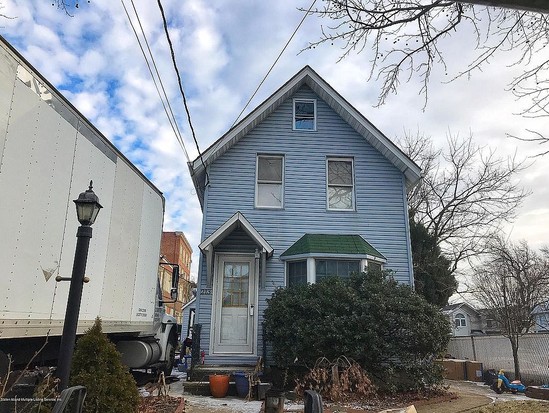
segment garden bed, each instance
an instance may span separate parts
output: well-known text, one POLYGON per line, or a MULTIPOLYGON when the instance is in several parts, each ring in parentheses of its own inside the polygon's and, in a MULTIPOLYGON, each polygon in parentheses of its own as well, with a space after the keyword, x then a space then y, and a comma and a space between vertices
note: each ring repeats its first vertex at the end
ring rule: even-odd
POLYGON ((163 396, 148 396, 142 398, 140 402, 138 413, 185 413, 185 403, 183 397, 163 396))

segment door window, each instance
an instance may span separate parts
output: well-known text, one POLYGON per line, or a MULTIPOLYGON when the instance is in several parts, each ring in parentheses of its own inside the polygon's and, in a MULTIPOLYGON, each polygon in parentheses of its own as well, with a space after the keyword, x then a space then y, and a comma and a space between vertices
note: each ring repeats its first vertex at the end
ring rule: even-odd
POLYGON ((234 263, 226 262, 224 268, 223 291, 223 300, 222 307, 247 307, 248 303, 249 289, 249 263, 234 263))

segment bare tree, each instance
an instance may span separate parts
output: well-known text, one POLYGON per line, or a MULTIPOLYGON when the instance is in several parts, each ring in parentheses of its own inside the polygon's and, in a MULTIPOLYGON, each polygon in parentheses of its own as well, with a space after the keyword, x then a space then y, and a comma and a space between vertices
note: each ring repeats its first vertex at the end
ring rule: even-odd
MULTIPOLYGON (((78 0, 55 0, 55 2, 52 2, 52 5, 56 5, 58 9, 59 9, 65 12, 68 16, 73 17, 73 16, 69 10, 73 7, 77 9, 80 7, 80 3, 82 3, 78 0)), ((87 0, 87 3, 90 3, 90 0, 87 0)))
MULTIPOLYGON (((51 5, 56 7, 67 15, 73 17, 70 10, 74 7, 74 8, 79 9, 81 1, 76 0, 53 0, 51 5)), ((0 13, 0 18, 9 19, 14 19, 17 17, 10 16, 0 13)), ((0 9, 5 8, 0 0, 0 9)), ((92 0, 87 0, 86 3, 90 3, 92 0)))
POLYGON ((549 4, 544 0, 460 0, 461 3, 467 3, 500 7, 513 8, 523 10, 528 10, 540 12, 549 12, 549 4))
MULTIPOLYGON (((343 50, 340 60, 352 53, 360 53, 366 49, 373 50, 373 56, 369 77, 381 81, 381 89, 378 99, 378 105, 382 105, 390 93, 396 93, 401 80, 419 79, 426 106, 430 76, 435 65, 439 65, 448 73, 448 69, 443 51, 444 39, 459 32, 465 34, 468 30, 476 39, 472 47, 479 53, 467 67, 459 69, 453 79, 469 75, 485 66, 499 52, 508 58, 507 67, 519 67, 524 70, 508 86, 509 91, 526 104, 520 113, 527 117, 547 116, 549 100, 549 59, 545 51, 549 29, 549 16, 540 11, 549 12, 546 2, 535 0, 469 0, 465 3, 447 0, 324 0, 324 7, 313 9, 311 13, 330 20, 331 24, 323 27, 320 39, 309 44, 309 49, 324 44, 341 44, 343 50)), ((521 139, 549 145, 549 137, 531 135, 521 139)))
POLYGON ((424 172, 424 177, 421 183, 408 194, 409 198, 410 217, 416 222, 421 223, 435 239, 445 257, 451 261, 450 271, 455 272, 460 262, 483 252, 487 240, 500 230, 502 224, 513 220, 521 203, 528 193, 516 184, 516 175, 526 166, 514 158, 497 158, 495 151, 480 147, 474 144, 471 135, 466 139, 449 136, 448 141, 448 148, 442 151, 433 149, 430 139, 419 134, 415 136, 407 135, 401 143, 405 153, 417 162, 424 172))
POLYGON ((539 253, 531 249, 525 241, 515 244, 508 242, 499 237, 490 241, 487 246, 489 253, 487 258, 481 265, 474 267, 472 280, 474 296, 486 309, 491 317, 498 323, 502 330, 502 334, 510 340, 514 362, 515 378, 520 379, 520 367, 518 355, 519 343, 520 338, 531 329, 535 322, 534 310, 549 299, 549 252, 546 248, 539 253))
POLYGON ((482 4, 487 6, 500 7, 507 7, 512 9, 527 10, 535 11, 545 13, 549 12, 549 4, 544 0, 460 0, 461 3, 482 4))
MULTIPOLYGON (((9 19, 13 19, 13 17, 7 15, 0 12, 0 18, 9 19)), ((2 10, 5 6, 2 5, 2 3, 0 3, 0 10, 2 10)))

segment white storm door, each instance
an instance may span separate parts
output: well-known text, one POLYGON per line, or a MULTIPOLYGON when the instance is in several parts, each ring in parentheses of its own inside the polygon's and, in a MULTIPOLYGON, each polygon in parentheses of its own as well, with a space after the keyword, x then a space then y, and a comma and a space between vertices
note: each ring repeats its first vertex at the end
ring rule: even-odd
POLYGON ((214 354, 225 353, 254 354, 254 349, 256 286, 254 270, 254 257, 231 256, 225 255, 218 257, 214 302, 214 343, 213 350, 214 354))

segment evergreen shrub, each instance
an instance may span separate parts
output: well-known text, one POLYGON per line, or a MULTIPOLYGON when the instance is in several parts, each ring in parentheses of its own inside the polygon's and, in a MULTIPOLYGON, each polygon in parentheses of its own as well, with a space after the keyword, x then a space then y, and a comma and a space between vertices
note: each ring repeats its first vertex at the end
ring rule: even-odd
POLYGON ((325 279, 315 284, 302 285, 276 290, 265 309, 265 337, 272 346, 274 361, 280 368, 298 365, 311 367, 322 357, 332 361, 343 355, 358 362, 366 371, 381 390, 397 391, 412 390, 423 390, 436 387, 442 380, 440 367, 433 360, 446 349, 450 336, 450 324, 439 310, 413 291, 410 287, 397 282, 386 272, 371 272, 354 275, 347 279, 334 277, 325 279))
POLYGON ((102 331, 101 320, 97 318, 93 326, 77 342, 72 362, 70 385, 84 385, 87 390, 84 406, 84 413, 128 413, 137 411, 140 399, 135 380, 126 367, 121 363, 121 356, 113 344, 102 331))

